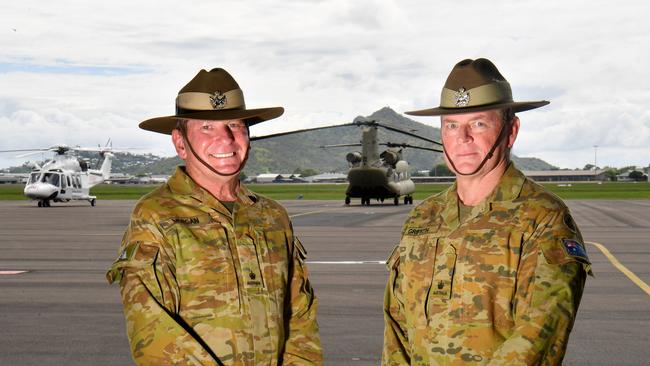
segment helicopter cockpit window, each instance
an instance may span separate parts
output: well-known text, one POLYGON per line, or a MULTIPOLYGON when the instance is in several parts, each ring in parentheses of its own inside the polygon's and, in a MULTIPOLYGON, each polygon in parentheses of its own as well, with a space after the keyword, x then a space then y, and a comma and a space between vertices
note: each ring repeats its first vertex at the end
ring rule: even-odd
POLYGON ((30 183, 36 183, 39 179, 40 173, 31 173, 30 178, 30 183))
POLYGON ((59 186, 59 174, 51 173, 45 173, 44 175, 43 173, 43 178, 41 180, 42 182, 51 184, 55 186, 59 186))

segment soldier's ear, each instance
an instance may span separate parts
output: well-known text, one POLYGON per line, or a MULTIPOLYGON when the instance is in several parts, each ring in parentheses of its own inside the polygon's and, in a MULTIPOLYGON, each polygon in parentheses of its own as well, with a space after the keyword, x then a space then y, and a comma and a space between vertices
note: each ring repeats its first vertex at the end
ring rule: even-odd
POLYGON ((183 137, 181 132, 177 129, 173 129, 175 130, 172 130, 172 141, 176 150, 177 154, 182 160, 186 160, 188 154, 186 148, 185 141, 183 137))
POLYGON ((511 124, 511 126, 508 137, 508 148, 512 148, 517 137, 520 125, 520 121, 518 117, 514 115, 511 124))

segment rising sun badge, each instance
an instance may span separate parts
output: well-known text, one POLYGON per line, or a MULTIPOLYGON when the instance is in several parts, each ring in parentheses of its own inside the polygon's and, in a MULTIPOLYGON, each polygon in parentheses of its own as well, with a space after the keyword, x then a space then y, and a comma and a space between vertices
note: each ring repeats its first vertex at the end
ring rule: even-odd
POLYGON ((215 91, 213 95, 208 98, 210 98, 210 102, 213 108, 216 109, 222 109, 226 106, 227 100, 227 99, 226 95, 225 95, 219 91, 215 91))
POLYGON ((470 99, 470 95, 468 91, 467 92, 465 88, 462 87, 454 94, 455 98, 455 103, 457 107, 463 107, 467 105, 469 103, 470 99))

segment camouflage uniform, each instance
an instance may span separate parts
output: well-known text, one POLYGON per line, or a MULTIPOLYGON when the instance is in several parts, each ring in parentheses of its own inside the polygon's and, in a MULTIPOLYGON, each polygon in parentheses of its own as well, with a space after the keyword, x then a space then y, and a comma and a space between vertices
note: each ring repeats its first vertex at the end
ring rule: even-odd
POLYGON ((166 184, 144 197, 136 206, 123 239, 119 257, 107 273, 108 282, 119 281, 132 354, 138 365, 322 365, 322 354, 316 319, 317 302, 307 277, 304 248, 293 234, 291 223, 284 208, 272 200, 252 193, 242 186, 239 190, 232 214, 212 195, 194 183, 179 167, 166 184))
POLYGON ((472 208, 470 215, 463 223, 459 222, 456 185, 426 200, 412 211, 404 225, 401 242, 389 259, 390 278, 386 289, 384 306, 385 324, 383 365, 555 365, 561 363, 590 266, 579 231, 562 201, 539 185, 529 180, 511 164, 493 193, 479 205, 472 208))

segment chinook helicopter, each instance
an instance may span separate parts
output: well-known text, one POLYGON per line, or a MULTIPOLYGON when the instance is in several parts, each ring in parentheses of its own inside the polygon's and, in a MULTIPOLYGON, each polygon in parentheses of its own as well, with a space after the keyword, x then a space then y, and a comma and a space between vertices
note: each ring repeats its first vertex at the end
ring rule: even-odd
POLYGON ((361 205, 370 205, 371 198, 382 202, 386 199, 393 199, 393 204, 398 205, 402 196, 404 204, 413 204, 412 194, 415 190, 415 185, 410 176, 408 163, 403 159, 402 152, 403 148, 411 148, 437 152, 443 152, 439 149, 411 145, 404 143, 378 142, 377 133, 378 128, 382 128, 441 146, 440 142, 382 124, 374 120, 366 120, 362 118, 357 118, 352 123, 306 129, 260 136, 254 136, 249 139, 253 141, 310 131, 349 126, 356 126, 362 128, 361 142, 349 144, 324 145, 320 148, 351 147, 361 146, 361 152, 350 152, 345 156, 349 166, 347 177, 349 183, 346 191, 345 204, 349 206, 352 198, 361 198, 361 205), (387 146, 386 150, 379 154, 379 145, 387 146))
POLYGON ((32 200, 38 201, 38 207, 50 207, 51 202, 67 202, 73 200, 84 200, 89 202, 92 207, 96 205, 96 196, 89 195, 89 189, 109 178, 113 157, 112 151, 107 142, 107 147, 90 148, 72 147, 65 145, 59 145, 43 149, 4 150, 0 152, 24 152, 29 151, 29 153, 16 156, 22 157, 45 152, 54 152, 53 158, 40 166, 36 163, 29 162, 33 169, 30 174, 24 189, 24 195, 32 200), (104 159, 99 170, 90 169, 87 162, 70 154, 71 151, 97 151, 104 159))

